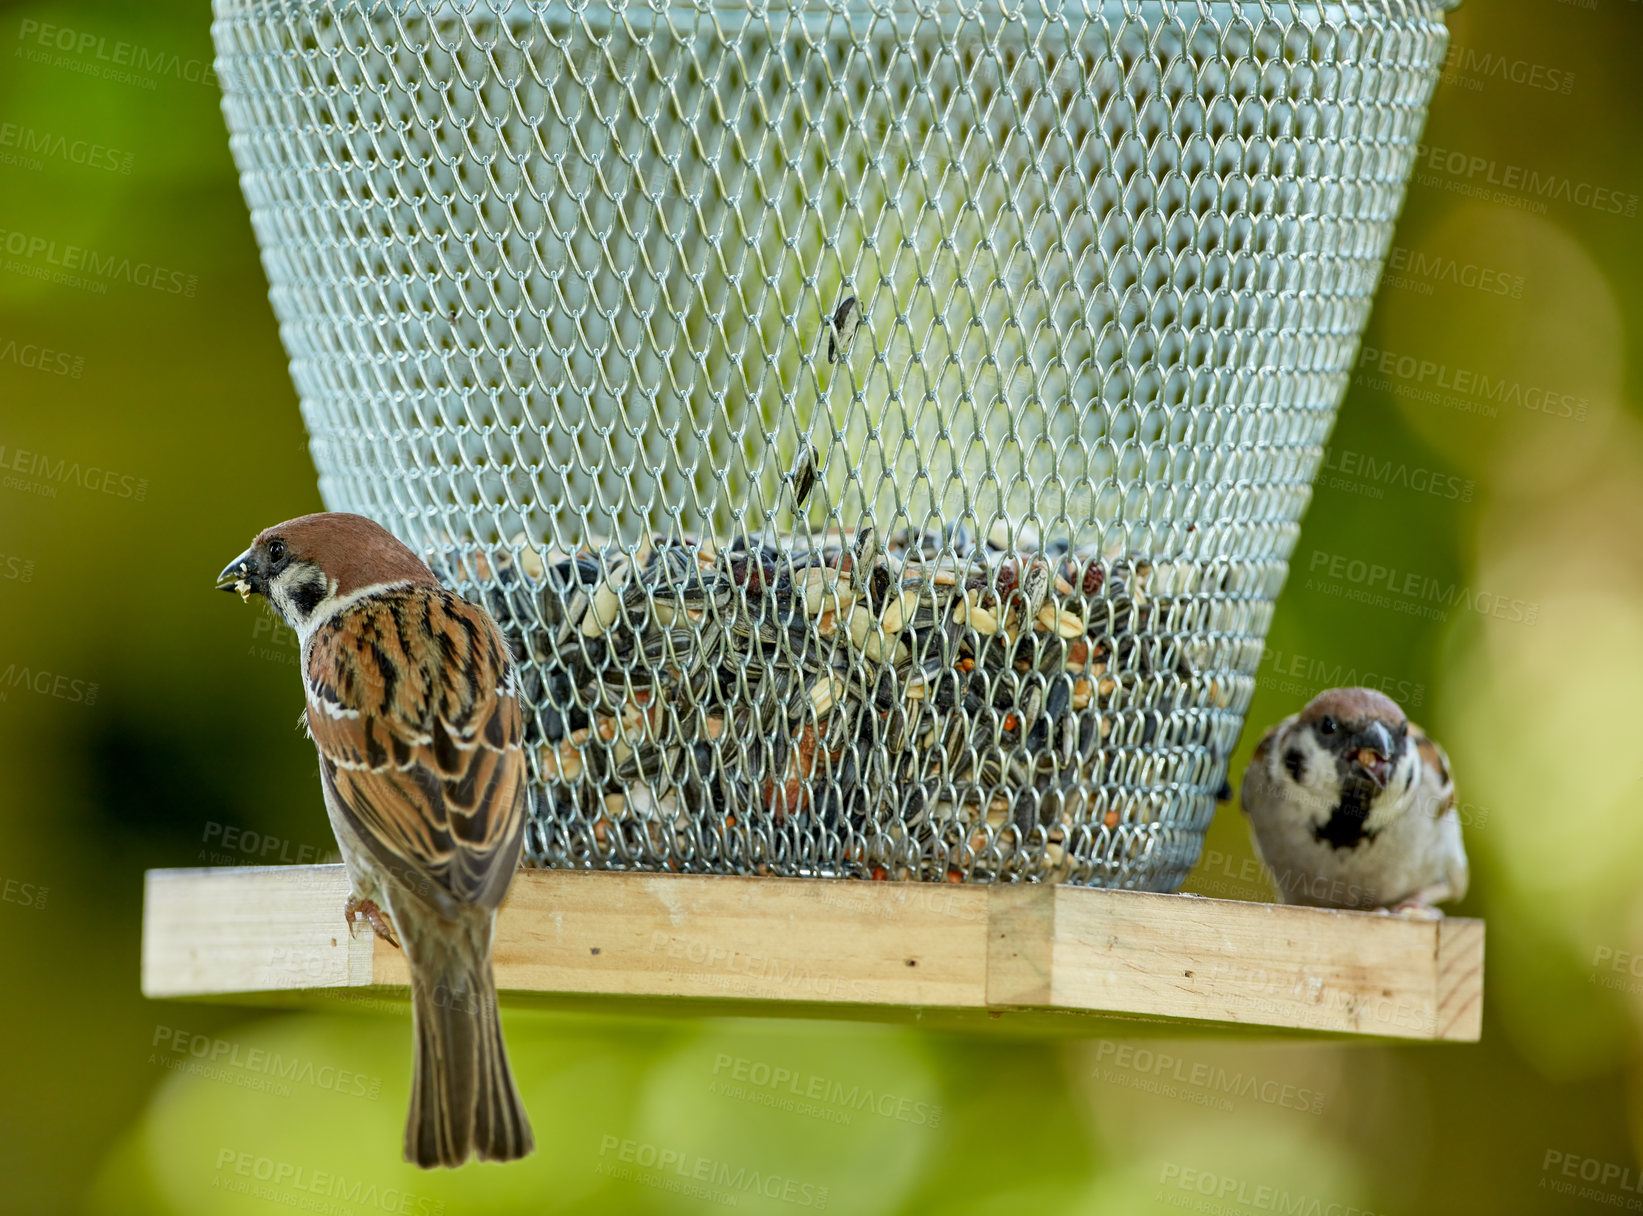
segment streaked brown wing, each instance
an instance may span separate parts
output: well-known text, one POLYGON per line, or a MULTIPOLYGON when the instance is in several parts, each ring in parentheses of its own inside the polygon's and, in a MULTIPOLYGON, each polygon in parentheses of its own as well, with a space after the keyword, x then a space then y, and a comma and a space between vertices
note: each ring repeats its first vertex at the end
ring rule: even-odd
POLYGON ((1441 816, 1455 805, 1456 797, 1448 757, 1441 747, 1426 734, 1423 729, 1411 722, 1409 726, 1410 735, 1415 741, 1423 766, 1422 779, 1432 794, 1434 818, 1441 816))
POLYGON ((310 643, 306 667, 307 717, 328 789, 362 841, 396 878, 435 903, 498 905, 517 864, 525 817, 524 727, 505 643, 485 612, 443 589, 411 588, 366 598, 320 627, 310 643))

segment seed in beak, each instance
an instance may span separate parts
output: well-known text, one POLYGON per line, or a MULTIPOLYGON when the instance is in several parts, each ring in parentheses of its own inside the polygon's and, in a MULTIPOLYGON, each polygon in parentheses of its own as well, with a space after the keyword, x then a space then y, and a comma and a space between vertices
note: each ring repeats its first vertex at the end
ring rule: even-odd
POLYGON ((1376 786, 1384 789, 1391 774, 1391 763, 1389 758, 1374 748, 1360 748, 1356 754, 1357 763, 1369 776, 1376 786))

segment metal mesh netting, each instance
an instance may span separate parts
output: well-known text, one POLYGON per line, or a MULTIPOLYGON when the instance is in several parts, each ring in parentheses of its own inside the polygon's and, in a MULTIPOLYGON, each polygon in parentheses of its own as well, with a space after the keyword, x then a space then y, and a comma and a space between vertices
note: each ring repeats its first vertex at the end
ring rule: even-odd
POLYGON ((1173 890, 1196 860, 1251 694, 1266 628, 1370 302, 1447 39, 1435 4, 971 3, 964 0, 385 5, 217 0, 215 30, 226 115, 328 507, 376 517, 500 620, 522 664, 536 789, 527 852, 540 865, 962 880, 1034 878, 1173 890))

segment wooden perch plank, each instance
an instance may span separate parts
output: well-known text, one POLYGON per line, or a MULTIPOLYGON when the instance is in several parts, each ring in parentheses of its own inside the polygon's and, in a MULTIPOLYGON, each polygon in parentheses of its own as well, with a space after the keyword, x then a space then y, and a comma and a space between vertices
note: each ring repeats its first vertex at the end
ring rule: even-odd
MULTIPOLYGON (((747 998, 757 1000, 982 1007, 986 990, 986 890, 897 884, 895 891, 874 890, 882 884, 635 874, 528 871, 515 880, 499 922, 493 955, 500 989, 622 995, 747 998)), ((375 983, 408 984, 408 974, 399 952, 384 948, 376 954, 375 983)))
POLYGON ((1037 884, 1013 884, 995 887, 990 893, 988 980, 987 1002, 996 1006, 1042 1007, 1052 1005, 1055 908, 1054 888, 1037 884))
POLYGON ((225 868, 151 871, 146 875, 141 984, 146 995, 197 995, 235 992, 360 986, 372 982, 373 934, 350 935, 343 915, 349 884, 342 865, 225 868))
MULTIPOLYGON (((1164 1019, 1203 1033, 1204 1023, 1406 1038, 1475 1041, 1481 1030, 1483 925, 1475 920, 1430 921, 1253 903, 1039 885, 972 886, 545 871, 521 872, 499 916, 495 952, 498 985, 506 992, 724 1002, 753 1015, 781 1010, 946 1011, 985 1026, 1003 1010, 1096 1013, 1164 1019)), ((143 985, 149 996, 194 996, 407 984, 408 975, 400 952, 364 932, 351 939, 341 917, 347 886, 341 866, 150 872, 146 896, 143 985)))
MULTIPOLYGON (((1438 960, 1441 922, 1277 905, 1127 893, 1121 899, 1090 901, 1071 888, 1052 888, 1056 897, 1050 1006, 1129 1011, 1154 1015, 1399 1037, 1439 1038, 1438 960)), ((1481 961, 1481 923, 1467 922, 1477 928, 1475 955, 1481 961)))
POLYGON ((1476 920, 1447 919, 1439 924, 1437 960, 1437 1038, 1476 1042, 1481 1036, 1483 994, 1484 924, 1476 920))

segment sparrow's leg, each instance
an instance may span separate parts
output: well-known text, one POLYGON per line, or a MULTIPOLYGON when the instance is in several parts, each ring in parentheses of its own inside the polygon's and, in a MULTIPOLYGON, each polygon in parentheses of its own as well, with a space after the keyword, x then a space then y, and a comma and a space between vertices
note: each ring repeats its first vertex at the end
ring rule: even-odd
POLYGON ((1453 893, 1450 884, 1444 881, 1422 889, 1404 899, 1387 911, 1391 914, 1414 919, 1443 919, 1444 913, 1433 904, 1452 898, 1453 893))
POLYGON ((375 933, 396 948, 400 948, 400 941, 387 914, 373 900, 360 898, 350 893, 345 905, 345 918, 348 922, 350 935, 353 936, 360 918, 369 921, 375 933))

